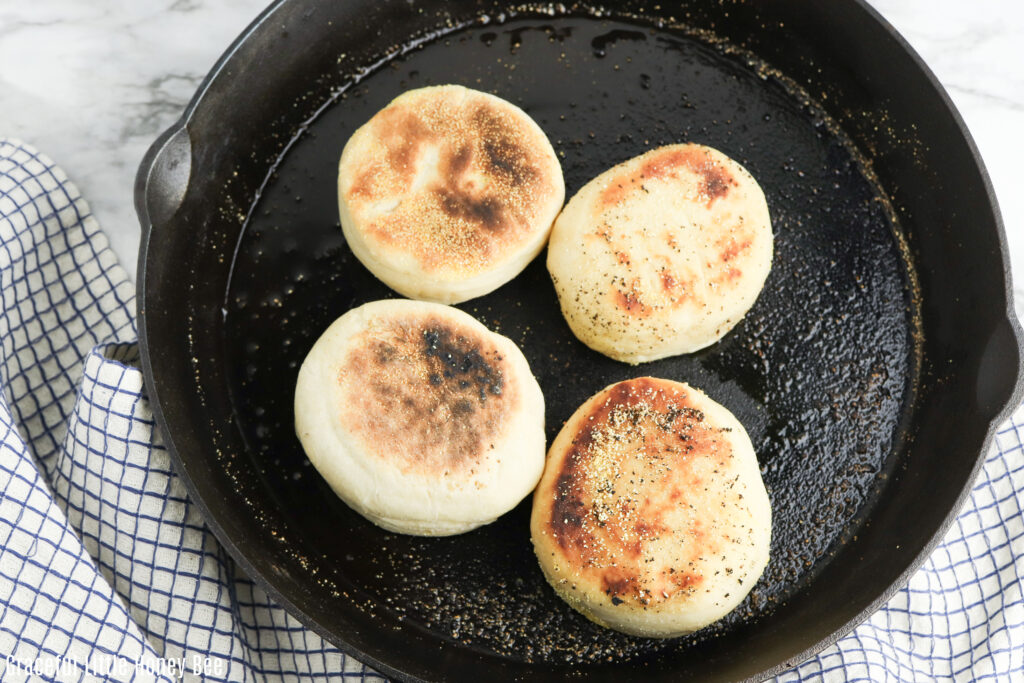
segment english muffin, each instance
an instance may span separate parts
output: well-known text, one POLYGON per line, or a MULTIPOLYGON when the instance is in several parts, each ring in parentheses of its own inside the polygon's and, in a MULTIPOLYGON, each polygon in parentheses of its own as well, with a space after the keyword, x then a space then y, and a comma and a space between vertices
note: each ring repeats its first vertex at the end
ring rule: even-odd
POLYGON ((443 305, 405 300, 386 300, 369 303, 346 313, 329 326, 309 352, 299 372, 295 394, 295 423, 297 434, 310 461, 342 500, 373 523, 394 532, 430 536, 458 534, 491 522, 521 501, 535 487, 545 463, 544 399, 524 357, 512 341, 489 330, 466 313, 443 305))
POLYGON ((673 637, 695 631, 723 617, 745 598, 768 563, 771 532, 771 509, 752 445, 742 426, 729 411, 693 387, 669 380, 644 377, 613 384, 586 401, 568 420, 550 448, 544 474, 534 494, 530 533, 542 571, 559 596, 594 622, 629 634, 651 637, 673 637))
POLYGON ((766 201, 758 184, 746 170, 717 150, 694 144, 676 144, 656 149, 611 168, 589 182, 570 200, 555 223, 550 240, 547 263, 563 313, 574 334, 586 345, 612 358, 634 364, 701 349, 717 341, 733 327, 753 305, 769 273, 773 252, 772 230, 766 201))
POLYGON ((341 226, 354 255, 378 278, 404 296, 443 303, 456 303, 488 293, 516 276, 542 249, 564 200, 564 182, 557 156, 541 128, 521 109, 498 97, 454 84, 412 90, 399 96, 356 131, 346 143, 339 165, 338 186, 341 226))

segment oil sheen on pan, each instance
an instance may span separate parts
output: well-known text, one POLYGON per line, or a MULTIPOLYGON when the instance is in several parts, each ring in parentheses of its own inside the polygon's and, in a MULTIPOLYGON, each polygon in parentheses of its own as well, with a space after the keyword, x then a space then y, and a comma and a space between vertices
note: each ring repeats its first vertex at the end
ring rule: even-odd
MULTIPOLYGON (((240 242, 227 295, 226 350, 236 361, 228 379, 238 422, 248 447, 246 466, 260 473, 267 505, 277 506, 291 529, 287 541, 328 593, 372 613, 387 612, 450 641, 519 661, 574 665, 645 660, 659 652, 684 649, 758 619, 807 584, 830 559, 830 551, 852 535, 897 460, 919 370, 918 323, 912 270, 883 196, 849 143, 806 97, 756 65, 694 37, 641 25, 575 17, 557 17, 472 26, 435 39, 383 64, 345 92, 301 132, 270 175, 240 242), (749 597, 720 622, 691 636, 663 641, 626 636, 597 626, 563 604, 543 579, 529 543, 529 500, 495 523, 454 538, 424 539, 383 533, 343 505, 311 468, 293 432, 290 388, 308 348, 327 325, 352 306, 395 295, 360 265, 342 240, 334 191, 338 157, 349 135, 395 96, 411 88, 454 82, 495 93, 524 108, 548 134, 564 167, 567 197, 601 171, 659 145, 693 141, 720 149, 748 169, 765 191, 775 232, 775 260, 763 292, 747 316, 720 341, 695 354, 648 363, 642 373, 687 382, 729 408, 746 427, 758 455, 774 514, 770 564, 749 597)), ((636 369, 593 352, 576 340, 562 318, 542 254, 513 282, 459 307, 520 345, 545 393, 548 441, 585 398, 607 385, 637 375, 636 369)))

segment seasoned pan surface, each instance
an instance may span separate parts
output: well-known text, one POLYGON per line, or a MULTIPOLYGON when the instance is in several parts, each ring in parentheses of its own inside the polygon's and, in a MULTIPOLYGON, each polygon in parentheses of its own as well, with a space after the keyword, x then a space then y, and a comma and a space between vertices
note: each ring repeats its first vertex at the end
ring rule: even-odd
POLYGON ((683 649, 757 621, 812 578, 833 547, 855 532, 887 470, 895 466, 919 368, 914 275, 881 189, 868 177, 849 141, 801 94, 739 59, 685 34, 616 21, 575 17, 521 20, 463 28, 380 65, 308 125, 277 165, 247 219, 226 298, 225 355, 233 360, 227 379, 248 458, 289 525, 288 541, 308 558, 318 579, 352 600, 461 644, 524 662, 590 665, 607 661, 628 662, 683 649), (334 186, 339 153, 350 134, 392 98, 410 88, 451 82, 491 91, 523 107, 545 129, 561 158, 569 194, 602 170, 658 145, 690 140, 718 148, 742 163, 764 187, 773 219, 776 257, 767 285, 753 310, 723 341, 700 353, 632 367, 606 358, 577 342, 563 320, 542 256, 508 286, 459 307, 519 343, 544 391, 549 442, 572 412, 591 395, 612 382, 644 374, 690 382, 738 414, 755 444, 775 511, 771 564, 747 601, 722 622, 689 638, 661 641, 625 636, 594 625, 562 603, 545 583, 529 545, 528 501, 491 526, 455 538, 427 539, 389 534, 371 525, 339 502, 305 457, 293 431, 292 393, 298 367, 319 333, 348 308, 395 295, 356 261, 341 236, 334 186))
POLYGON ((552 5, 513 8, 496 0, 319 3, 312 0, 278 0, 233 45, 207 78, 182 120, 155 143, 140 169, 135 200, 144 229, 139 275, 139 322, 143 367, 154 412, 192 498, 241 567, 312 629, 391 676, 410 679, 625 679, 720 681, 762 677, 793 664, 843 635, 897 590, 928 553, 965 497, 995 419, 1021 397, 1019 328, 1009 313, 1005 247, 990 187, 964 128, 938 85, 900 39, 859 0, 823 3, 690 0, 654 5, 624 0, 613 14, 593 7, 552 5), (659 144, 687 141, 716 146, 746 166, 766 191, 775 231, 775 263, 764 291, 746 318, 719 343, 699 353, 632 368, 595 354, 571 337, 540 258, 502 289, 460 307, 520 344, 545 392, 549 439, 583 400, 611 382, 645 373, 699 385, 738 416, 755 444, 774 509, 772 562, 748 599, 722 622, 690 637, 660 642, 628 637, 596 627, 564 605, 544 583, 529 546, 526 503, 488 527, 455 538, 425 539, 387 534, 339 503, 306 460, 293 433, 291 407, 296 370, 313 341, 329 323, 354 305, 393 295, 352 257, 338 227, 335 187, 336 161, 349 134, 392 98, 410 87, 454 82, 496 93, 525 108, 543 127, 559 152, 570 195, 596 173, 659 144))

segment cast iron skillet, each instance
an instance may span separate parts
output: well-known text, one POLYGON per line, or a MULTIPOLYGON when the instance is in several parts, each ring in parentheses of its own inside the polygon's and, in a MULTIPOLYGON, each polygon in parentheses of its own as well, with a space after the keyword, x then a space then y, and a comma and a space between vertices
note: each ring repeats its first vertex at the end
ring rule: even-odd
POLYGON ((139 320, 144 370, 154 411, 183 478, 215 532, 244 568, 310 628, 389 675, 409 679, 620 677, 628 671, 659 679, 730 680, 766 676, 797 662, 842 636, 904 584, 958 511, 997 422, 1021 398, 1019 329, 1010 311, 1009 276, 1001 226, 988 180, 962 123, 933 77, 899 37, 861 1, 619 3, 613 12, 585 6, 513 6, 489 2, 343 2, 280 0, 260 16, 218 62, 179 122, 153 145, 139 172, 135 199, 144 231, 139 270, 139 320), (292 389, 298 364, 326 325, 351 306, 394 294, 368 274, 345 247, 337 223, 333 174, 342 145, 354 128, 405 88, 455 81, 497 93, 522 106, 538 120, 561 154, 569 195, 600 171, 655 145, 690 140, 718 147, 744 164, 766 189, 776 236, 776 259, 767 286, 750 314, 722 342, 697 354, 631 368, 588 351, 567 331, 541 258, 509 285, 461 307, 520 343, 545 391, 549 439, 583 399, 612 381, 645 373, 690 381, 734 411, 752 435, 774 506, 772 563, 747 600, 721 623, 689 637, 662 642, 601 630, 562 604, 542 580, 527 539, 528 501, 491 526, 451 539, 420 539, 384 533, 340 504, 305 459, 292 430, 292 389))

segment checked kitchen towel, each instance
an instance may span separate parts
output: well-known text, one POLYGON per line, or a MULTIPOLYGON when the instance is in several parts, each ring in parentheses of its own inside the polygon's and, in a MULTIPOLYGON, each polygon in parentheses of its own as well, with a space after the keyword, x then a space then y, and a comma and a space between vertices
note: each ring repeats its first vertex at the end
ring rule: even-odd
MULTIPOLYGON (((0 606, 0 681, 170 680, 278 681, 384 679, 305 629, 241 573, 205 525, 174 473, 147 404, 135 346, 134 290, 75 186, 50 160, 23 143, 0 139, 0 606)), ((820 680, 904 681, 961 680, 1024 681, 1024 449, 1024 410, 1002 425, 969 501, 941 544, 904 589, 870 619, 831 648, 780 677, 780 681, 820 680)))

